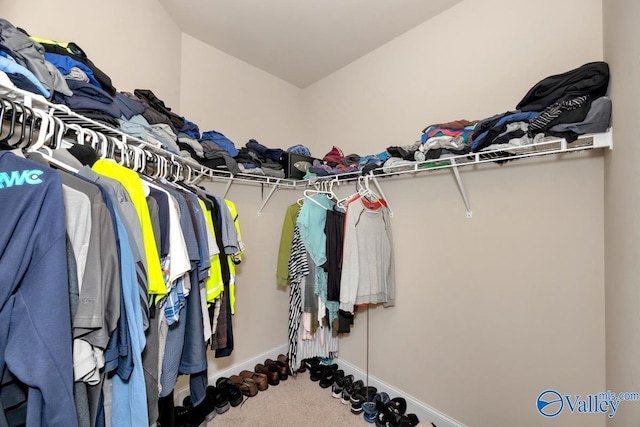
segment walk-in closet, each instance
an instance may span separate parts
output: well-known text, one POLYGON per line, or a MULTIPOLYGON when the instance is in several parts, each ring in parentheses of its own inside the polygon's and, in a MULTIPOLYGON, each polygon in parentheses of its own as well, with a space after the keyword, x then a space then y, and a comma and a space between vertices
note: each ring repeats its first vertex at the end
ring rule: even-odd
POLYGON ((639 110, 640 3, 622 0, 500 1, 496 0, 298 1, 115 0, 108 2, 0 0, 0 381, 0 427, 376 426, 495 427, 531 426, 632 427, 640 417, 639 374, 640 289, 637 148, 633 133, 639 110))

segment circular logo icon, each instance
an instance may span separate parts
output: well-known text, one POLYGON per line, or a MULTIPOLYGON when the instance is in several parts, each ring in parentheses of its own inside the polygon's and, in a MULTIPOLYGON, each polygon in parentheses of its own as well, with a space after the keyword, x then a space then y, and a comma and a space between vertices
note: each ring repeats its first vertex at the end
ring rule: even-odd
POLYGON ((540 414, 546 417, 554 417, 561 413, 564 407, 564 403, 561 394, 554 390, 546 390, 539 395, 537 399, 537 409, 540 414))

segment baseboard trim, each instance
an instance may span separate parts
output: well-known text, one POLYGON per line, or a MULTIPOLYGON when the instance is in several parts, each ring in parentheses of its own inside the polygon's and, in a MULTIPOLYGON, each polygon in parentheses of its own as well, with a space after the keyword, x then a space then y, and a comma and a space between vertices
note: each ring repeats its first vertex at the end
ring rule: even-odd
MULTIPOLYGON (((452 418, 391 385, 386 383, 372 375, 369 375, 369 385, 375 387, 380 391, 385 391, 392 397, 401 396, 405 398, 407 402, 407 413, 415 413, 420 420, 420 425, 427 425, 430 421, 438 427, 467 427, 466 425, 452 418)), ((344 370, 345 374, 352 374, 357 379, 362 379, 366 378, 366 371, 363 370, 343 359, 335 359, 334 362, 338 364, 340 369, 344 370)))
MULTIPOLYGON (((232 375, 236 375, 243 370, 248 370, 253 371, 256 364, 263 363, 268 358, 274 358, 281 354, 286 354, 288 350, 288 344, 284 344, 270 350, 245 361, 228 368, 208 375, 208 383, 211 385, 215 385, 216 380, 221 377, 228 377, 232 375)), ((187 386, 177 390, 174 394, 176 404, 181 404, 184 398, 189 395, 189 387, 187 386)))

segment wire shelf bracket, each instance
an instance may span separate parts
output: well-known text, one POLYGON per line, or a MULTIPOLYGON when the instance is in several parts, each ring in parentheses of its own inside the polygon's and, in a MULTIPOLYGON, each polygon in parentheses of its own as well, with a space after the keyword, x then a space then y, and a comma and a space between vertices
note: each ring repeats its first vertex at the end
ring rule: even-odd
POLYGON ((263 210, 275 192, 279 187, 278 185, 280 181, 279 178, 272 187, 266 197, 263 201, 258 211, 257 215, 259 216, 261 215, 263 210))

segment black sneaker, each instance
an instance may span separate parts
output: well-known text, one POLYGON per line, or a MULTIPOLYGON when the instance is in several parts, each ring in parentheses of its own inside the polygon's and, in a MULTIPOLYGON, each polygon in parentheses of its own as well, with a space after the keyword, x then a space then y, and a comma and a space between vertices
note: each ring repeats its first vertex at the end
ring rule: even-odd
POLYGON ((367 386, 369 387, 364 387, 361 391, 361 393, 367 402, 368 401, 372 401, 374 400, 377 393, 377 388, 372 386, 367 386))
POLYGON ((207 392, 203 401, 194 407, 191 402, 190 396, 187 396, 183 401, 183 406, 179 406, 175 408, 175 427, 196 427, 205 426, 207 422, 212 420, 216 416, 215 396, 207 392))
POLYGON ((320 388, 329 388, 334 384, 336 377, 338 371, 342 372, 342 376, 345 373, 341 370, 338 370, 338 365, 332 364, 333 365, 326 366, 321 375, 319 382, 320 388))
POLYGON ((350 403, 350 399, 351 395, 359 392, 364 387, 364 383, 362 380, 358 380, 344 387, 342 394, 341 402, 346 405, 350 403))
POLYGON ((325 371, 325 365, 317 364, 319 365, 311 366, 310 369, 310 379, 315 382, 320 380, 322 376, 325 371))
POLYGON ((235 407, 241 404, 243 400, 243 395, 239 388, 227 377, 221 377, 216 380, 216 388, 224 395, 225 395, 229 402, 232 407, 235 407))
POLYGON ((365 397, 358 393, 353 393, 350 398, 351 406, 351 412, 356 415, 357 415, 361 414, 363 410, 362 406, 366 401, 365 397))
POLYGON ((159 398, 158 403, 159 410, 158 425, 162 427, 175 427, 175 418, 174 395, 172 390, 168 396, 159 398))
POLYGON ((337 379, 334 383, 332 387, 332 397, 337 398, 341 398, 343 390, 349 385, 353 383, 354 379, 353 375, 348 375, 337 379))
POLYGON ((222 414, 226 412, 230 409, 230 403, 227 394, 222 392, 222 391, 213 386, 207 386, 207 395, 212 396, 215 403, 215 410, 217 414, 222 414))

